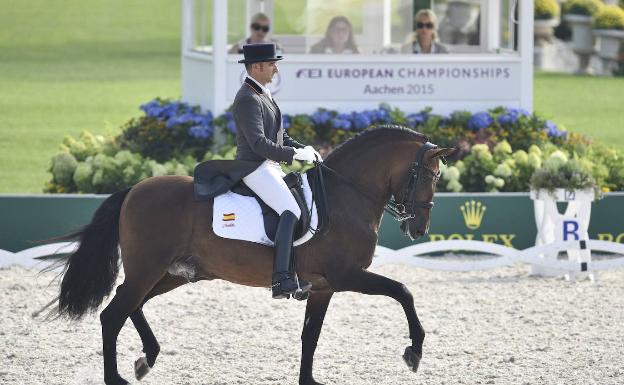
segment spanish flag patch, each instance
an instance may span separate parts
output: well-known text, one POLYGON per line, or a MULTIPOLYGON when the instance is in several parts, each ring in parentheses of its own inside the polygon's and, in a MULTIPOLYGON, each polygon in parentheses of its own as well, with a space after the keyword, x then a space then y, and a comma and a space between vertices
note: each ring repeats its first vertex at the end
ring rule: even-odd
POLYGON ((223 216, 222 221, 226 222, 227 221, 234 221, 235 219, 235 213, 224 213, 223 216))

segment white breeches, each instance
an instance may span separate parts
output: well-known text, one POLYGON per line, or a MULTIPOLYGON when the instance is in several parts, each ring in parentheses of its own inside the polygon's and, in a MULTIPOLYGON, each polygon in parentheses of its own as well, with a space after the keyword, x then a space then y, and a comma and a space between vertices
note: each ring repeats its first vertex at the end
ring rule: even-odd
POLYGON ((300 219, 301 211, 296 201, 283 179, 284 174, 280 167, 279 163, 270 160, 266 160, 255 170, 247 176, 243 178, 244 183, 252 190, 270 207, 280 215, 287 210, 292 212, 300 219))

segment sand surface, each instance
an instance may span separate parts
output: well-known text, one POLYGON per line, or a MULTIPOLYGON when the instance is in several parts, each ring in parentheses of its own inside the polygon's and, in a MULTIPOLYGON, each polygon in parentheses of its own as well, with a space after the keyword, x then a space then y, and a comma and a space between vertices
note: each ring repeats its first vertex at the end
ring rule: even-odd
MULTIPOLYGON (((314 375, 317 381, 334 384, 624 384, 624 269, 601 273, 598 281, 567 282, 561 279, 531 277, 529 267, 520 265, 483 272, 459 273, 437 272, 401 265, 384 265, 371 270, 405 283, 413 293, 418 314, 427 334, 419 373, 410 372, 400 357, 409 342, 407 323, 400 305, 390 298, 367 296, 355 293, 338 293, 332 298, 316 354, 314 375)), ((161 353, 154 368, 140 383, 147 384, 296 384, 298 379, 301 328, 306 304, 292 300, 271 300, 268 290, 237 286, 226 282, 214 281, 189 284, 150 301, 143 310, 161 345, 161 353)), ((77 323, 33 319, 30 314, 46 304, 56 293, 56 286, 47 287, 54 274, 14 266, 0 269, 0 384, 103 384, 100 325, 98 315, 92 315, 77 323)), ((129 319, 119 336, 118 363, 121 375, 134 384, 133 363, 141 354, 141 342, 129 319)))

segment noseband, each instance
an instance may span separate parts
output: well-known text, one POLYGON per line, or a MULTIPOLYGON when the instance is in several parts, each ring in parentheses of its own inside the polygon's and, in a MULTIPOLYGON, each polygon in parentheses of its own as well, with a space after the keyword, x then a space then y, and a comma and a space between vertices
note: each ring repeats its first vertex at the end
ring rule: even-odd
POLYGON ((440 176, 440 171, 436 172, 424 165, 424 156, 427 151, 439 147, 427 141, 421 146, 416 155, 416 160, 412 162, 408 173, 403 181, 399 190, 401 194, 401 199, 391 198, 385 208, 396 220, 401 221, 416 218, 416 209, 421 208, 430 209, 434 206, 434 202, 418 201, 415 200, 415 194, 420 181, 422 176, 425 172, 431 175, 434 183, 437 183, 440 176))

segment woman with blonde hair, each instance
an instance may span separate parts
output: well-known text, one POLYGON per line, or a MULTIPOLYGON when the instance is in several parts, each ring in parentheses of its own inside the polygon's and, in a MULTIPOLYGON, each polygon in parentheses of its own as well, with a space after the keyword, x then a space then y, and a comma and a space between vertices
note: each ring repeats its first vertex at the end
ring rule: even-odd
POLYGON ((430 9, 423 9, 418 11, 414 18, 414 31, 410 36, 408 42, 401 47, 401 53, 428 54, 433 54, 448 53, 448 49, 437 41, 438 36, 437 35, 438 19, 434 12, 430 9))

